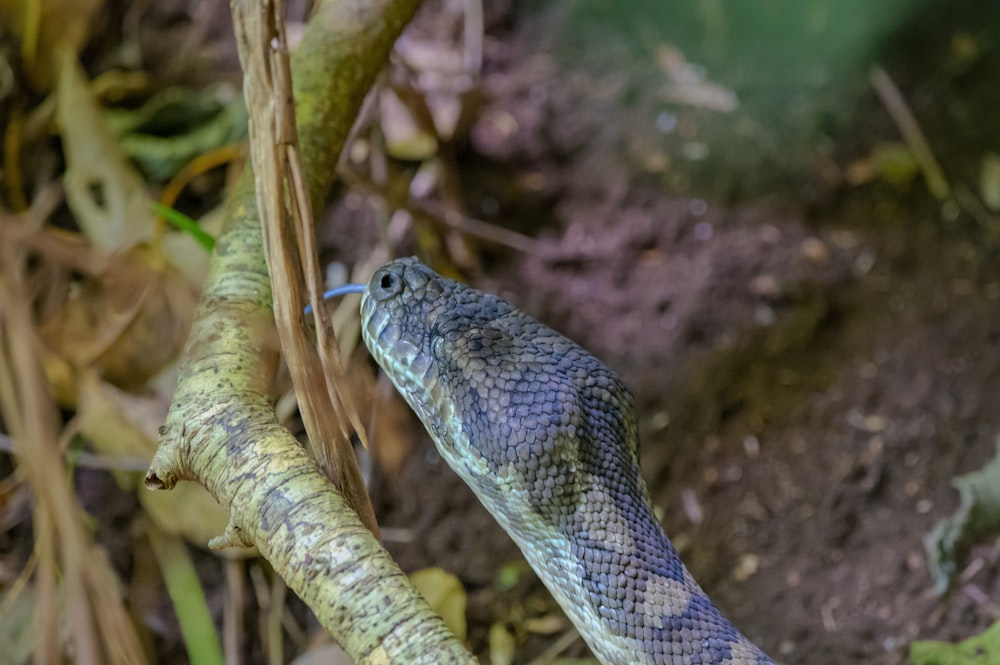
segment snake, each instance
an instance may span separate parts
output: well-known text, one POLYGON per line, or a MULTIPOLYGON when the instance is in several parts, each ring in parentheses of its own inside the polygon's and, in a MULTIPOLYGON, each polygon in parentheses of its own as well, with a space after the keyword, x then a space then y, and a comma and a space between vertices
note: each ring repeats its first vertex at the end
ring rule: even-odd
POLYGON ((440 454, 509 535, 596 656, 605 665, 773 665, 773 661, 729 622, 688 572, 655 515, 639 466, 639 437, 633 396, 614 372, 579 345, 496 296, 439 275, 415 257, 394 260, 378 269, 366 286, 354 285, 361 296, 362 338, 371 355, 422 422, 440 454))

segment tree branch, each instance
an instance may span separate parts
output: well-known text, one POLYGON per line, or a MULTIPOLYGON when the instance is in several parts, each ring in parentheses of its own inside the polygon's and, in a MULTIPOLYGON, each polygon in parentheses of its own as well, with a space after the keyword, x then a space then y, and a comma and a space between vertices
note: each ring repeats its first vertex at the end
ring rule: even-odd
MULTIPOLYGON (((228 200, 226 228, 217 243, 201 304, 185 350, 178 383, 157 452, 146 476, 147 487, 168 489, 181 480, 199 481, 231 512, 227 533, 213 544, 255 545, 356 662, 441 663, 475 662, 422 599, 381 546, 290 433, 277 421, 269 396, 277 358, 271 299, 251 170, 247 169, 228 200)), ((303 166, 313 207, 320 205, 333 178, 338 155, 358 109, 398 35, 415 10, 416 0, 350 0, 320 3, 292 63, 303 166)))

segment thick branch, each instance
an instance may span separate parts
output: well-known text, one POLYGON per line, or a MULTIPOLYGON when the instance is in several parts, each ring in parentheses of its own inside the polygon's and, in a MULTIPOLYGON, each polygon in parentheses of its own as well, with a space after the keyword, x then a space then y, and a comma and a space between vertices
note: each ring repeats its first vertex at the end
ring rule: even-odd
MULTIPOLYGON (((225 544, 255 544, 288 583, 312 608, 321 622, 357 662, 439 663, 474 662, 410 585, 396 565, 286 429, 278 423, 270 399, 270 383, 277 359, 269 280, 263 257, 261 230, 256 209, 252 177, 249 168, 227 202, 227 226, 217 244, 201 304, 185 350, 179 380, 157 452, 145 480, 150 488, 169 488, 182 478, 201 482, 231 513, 225 544)), ((363 98, 386 59, 392 44, 415 9, 416 0, 321 2, 292 63, 303 159, 313 205, 321 203, 333 177, 336 159, 363 98)))

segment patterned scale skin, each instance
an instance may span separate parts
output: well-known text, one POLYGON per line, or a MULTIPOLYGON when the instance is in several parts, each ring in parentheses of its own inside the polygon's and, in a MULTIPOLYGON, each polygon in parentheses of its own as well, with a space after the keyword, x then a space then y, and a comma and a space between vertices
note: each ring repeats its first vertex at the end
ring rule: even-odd
POLYGON ((526 558, 603 664, 756 664, 774 663, 725 619, 687 571, 655 517, 639 469, 637 428, 632 396, 615 374, 583 348, 496 297, 440 276, 414 258, 392 261, 374 274, 362 298, 362 333, 366 346, 425 425, 439 451, 520 547, 526 558))

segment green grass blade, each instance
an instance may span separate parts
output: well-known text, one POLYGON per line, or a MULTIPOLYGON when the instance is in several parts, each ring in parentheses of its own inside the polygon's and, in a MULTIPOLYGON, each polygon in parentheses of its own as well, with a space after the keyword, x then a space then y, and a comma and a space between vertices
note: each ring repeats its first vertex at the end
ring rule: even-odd
POLYGON ((206 251, 210 252, 214 249, 215 239, 212 235, 202 230, 197 221, 172 208, 163 205, 154 201, 150 201, 151 205, 155 212, 176 228, 192 236, 206 251))

